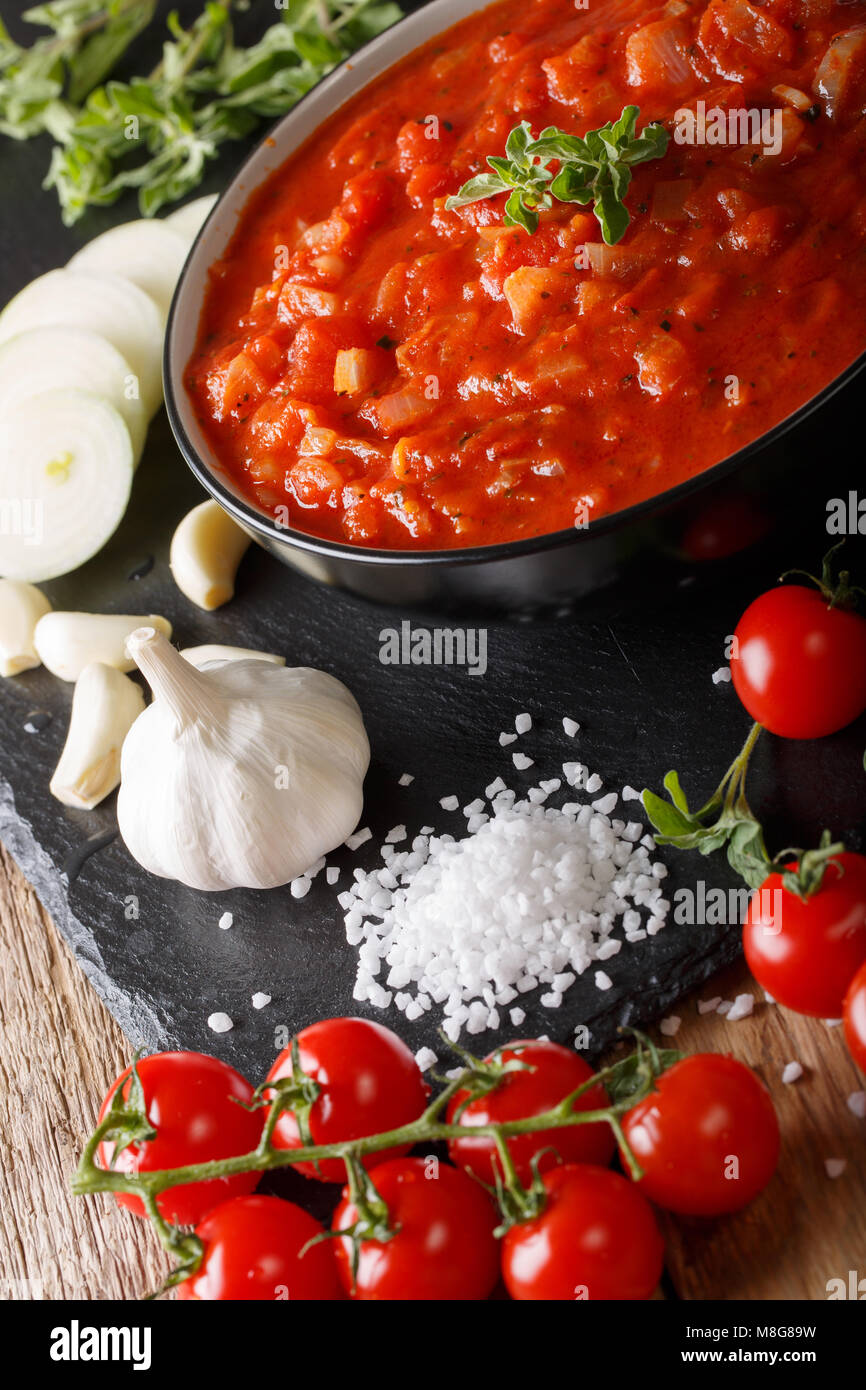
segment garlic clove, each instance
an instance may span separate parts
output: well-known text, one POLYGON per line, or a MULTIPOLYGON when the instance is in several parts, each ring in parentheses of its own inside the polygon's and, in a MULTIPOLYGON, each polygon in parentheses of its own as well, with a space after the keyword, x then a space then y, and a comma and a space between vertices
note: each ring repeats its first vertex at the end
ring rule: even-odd
POLYGON ((40 658, 34 644, 34 634, 37 623, 43 616, 51 611, 51 604, 37 587, 27 582, 2 578, 0 582, 0 675, 6 677, 13 676, 40 665, 40 658))
POLYGON ((122 672, 133 670, 135 663, 126 653, 126 643, 130 634, 145 622, 170 637, 172 630, 170 622, 161 616, 121 615, 54 611, 41 618, 35 628, 34 644, 41 661, 53 674, 66 681, 77 681, 86 666, 99 661, 122 672))
POLYGON ((117 811, 119 831, 131 855, 148 871, 205 892, 238 887, 271 888, 291 882, 344 841, 358 823, 363 807, 363 783, 371 755, 360 709, 345 685, 322 671, 238 659, 200 670, 185 660, 162 635, 150 627, 132 633, 127 647, 153 690, 153 701, 133 726, 123 746, 117 811))
POLYGON ((286 659, 280 656, 251 649, 217 644, 203 644, 203 645, 181 649, 180 654, 183 658, 199 669, 209 663, 242 660, 257 660, 285 667, 286 659))
POLYGON ((170 552, 170 567, 176 584, 183 594, 198 606, 208 611, 218 608, 233 597, 236 573, 242 557, 252 540, 214 500, 208 500, 194 508, 184 517, 174 532, 170 552))
POLYGON ((114 667, 95 661, 85 667, 76 683, 66 743, 50 783, 50 791, 62 804, 81 809, 93 809, 119 784, 121 749, 125 738, 134 722, 145 708, 144 694, 138 685, 114 667))

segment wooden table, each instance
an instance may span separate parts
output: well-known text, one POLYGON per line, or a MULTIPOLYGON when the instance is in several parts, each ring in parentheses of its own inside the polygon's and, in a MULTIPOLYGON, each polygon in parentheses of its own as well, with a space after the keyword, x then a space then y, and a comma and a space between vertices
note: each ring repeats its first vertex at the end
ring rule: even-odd
MULTIPOLYGON (((160 1284, 167 1262, 150 1228, 105 1198, 73 1199, 66 1184, 108 1085, 129 1057, 129 1044, 102 1004, 14 863, 0 848, 0 1140, 4 1157, 0 1167, 0 1298, 134 1298, 160 1284)), ((696 997, 684 999, 677 1010, 683 1020, 675 1042, 686 1051, 725 1050, 754 1066, 771 1088, 783 1129, 783 1151, 779 1172, 767 1191, 745 1213, 715 1222, 666 1218, 669 1279, 678 1296, 689 1299, 824 1299, 828 1280, 856 1271, 866 1277, 866 1123, 847 1109, 847 1097, 866 1084, 846 1053, 841 1031, 768 1005, 742 965, 717 978, 699 997, 754 991, 757 1003, 753 1017, 730 1024, 714 1013, 698 1017, 696 997), (804 1065, 804 1078, 786 1087, 780 1079, 783 1066, 794 1059, 804 1065), (833 1182, 825 1174, 825 1158, 847 1159, 845 1174, 833 1182)))

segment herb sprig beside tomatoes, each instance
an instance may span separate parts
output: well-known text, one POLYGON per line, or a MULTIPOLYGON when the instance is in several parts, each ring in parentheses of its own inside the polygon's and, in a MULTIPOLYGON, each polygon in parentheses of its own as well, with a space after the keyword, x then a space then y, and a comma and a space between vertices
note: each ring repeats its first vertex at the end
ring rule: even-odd
MULTIPOLYGON (((750 757, 763 728, 784 738, 805 739, 827 736, 847 725, 866 709, 866 620, 852 609, 862 590, 851 584, 848 572, 833 573, 839 544, 825 555, 820 578, 806 574, 815 588, 782 584, 753 601, 738 623, 731 646, 732 680, 742 703, 756 721, 743 748, 712 797, 700 810, 692 813, 675 771, 663 779, 670 802, 646 789, 642 802, 655 828, 657 843, 708 854, 726 845, 729 862, 753 890, 743 925, 743 949, 754 977, 777 1002, 803 1014, 827 1018, 841 1017, 856 974, 866 968, 866 857, 849 851, 826 831, 817 850, 784 850, 770 859, 761 827, 746 799, 745 784, 750 757)), ((860 1060, 857 1025, 846 1032, 854 1058, 860 1060)))

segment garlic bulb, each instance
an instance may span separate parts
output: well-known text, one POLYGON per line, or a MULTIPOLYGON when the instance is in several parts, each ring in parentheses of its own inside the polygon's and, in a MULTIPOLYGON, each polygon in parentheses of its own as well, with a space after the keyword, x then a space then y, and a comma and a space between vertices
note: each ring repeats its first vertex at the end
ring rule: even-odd
POLYGON ((218 644, 204 644, 202 645, 180 649, 180 655, 194 666, 200 668, 209 663, 247 659, 267 662, 285 667, 285 658, 278 655, 251 649, 218 644))
POLYGON ((289 882, 346 839, 358 823, 363 803, 362 783, 369 763, 369 746, 360 711, 347 687, 322 671, 305 668, 284 668, 257 660, 229 661, 202 671, 190 664, 153 628, 141 628, 131 635, 127 649, 152 688, 154 701, 136 720, 123 745, 117 814, 120 832, 132 856, 149 871, 207 892, 242 887, 270 888, 289 882))
POLYGON ((117 786, 120 776, 120 756, 123 742, 132 724, 145 707, 144 695, 140 687, 117 669, 95 661, 83 670, 75 686, 67 740, 50 784, 50 792, 64 804, 82 809, 92 809, 117 786))
POLYGON ((38 666, 41 661, 34 644, 34 634, 37 623, 43 616, 51 611, 51 604, 38 588, 27 582, 0 578, 0 675, 7 677, 38 666))

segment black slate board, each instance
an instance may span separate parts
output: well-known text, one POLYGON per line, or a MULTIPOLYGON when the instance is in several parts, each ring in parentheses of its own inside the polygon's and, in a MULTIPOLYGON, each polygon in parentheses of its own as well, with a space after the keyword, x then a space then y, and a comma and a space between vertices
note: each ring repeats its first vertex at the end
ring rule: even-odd
MULTIPOLYGON (((391 825, 463 827, 461 815, 445 816, 437 800, 452 792, 468 803, 501 771, 514 787, 530 785, 530 774, 515 774, 497 738, 521 709, 532 712, 536 728, 520 745, 536 760, 531 776, 555 776, 566 759, 579 758, 604 775, 606 789, 659 784, 667 768, 677 766, 696 799, 710 793, 741 744, 749 723, 729 685, 713 686, 710 675, 723 662, 723 642, 748 600, 778 573, 777 556, 765 553, 687 584, 604 595, 564 617, 519 624, 488 621, 488 672, 482 679, 460 669, 382 666, 379 633, 409 616, 417 625, 437 618, 378 608, 308 582, 254 548, 242 565, 236 601, 214 616, 197 612, 174 588, 167 567, 168 541, 178 518, 200 498, 161 415, 153 425, 126 521, 104 553, 72 577, 46 586, 55 607, 164 613, 173 620, 178 644, 220 641, 284 652, 292 664, 322 666, 348 683, 363 707, 374 751, 364 819, 378 837, 355 856, 340 852, 344 883, 354 862, 378 863, 376 846, 391 825), (560 719, 568 713, 583 725, 574 743, 564 736, 560 719), (410 788, 396 785, 404 770, 416 776, 410 788)), ((429 1044, 442 1055, 434 1013, 416 1024, 352 1004, 355 954, 345 943, 339 908, 323 877, 300 903, 283 891, 202 895, 144 874, 114 835, 113 799, 92 813, 67 811, 48 795, 48 780, 64 739, 71 689, 40 670, 4 683, 0 692, 0 835, 34 885, 95 986, 134 1044, 151 1049, 180 1046, 215 1052, 259 1080, 272 1060, 280 1028, 293 1031, 320 1017, 355 1011, 393 1023, 414 1048, 429 1044), (205 1022, 214 1009, 233 1017, 234 1031, 217 1038, 205 1022), (258 989, 274 996, 271 1006, 257 1013, 249 1000, 258 989), (216 926, 226 909, 235 915, 231 931, 216 926)), ((667 1011, 679 995, 734 958, 740 943, 738 929, 670 925, 656 938, 623 951, 608 967, 615 988, 601 994, 587 976, 573 986, 559 1012, 530 1006, 525 1028, 567 1040, 577 1023, 589 1026, 594 1053, 611 1041, 620 1022, 647 1022, 667 1011)), ((866 727, 861 723, 815 746, 764 739, 754 763, 750 790, 774 845, 814 842, 825 823, 857 849, 866 796, 861 760, 866 727)), ((61 228, 54 198, 39 187, 47 156, 45 144, 5 145, 0 152, 0 188, 16 190, 14 223, 4 230, 1 300, 113 222, 137 215, 131 202, 91 215, 70 232, 61 228)), ((723 860, 669 855, 671 892, 700 878, 724 888, 737 883, 723 860)), ((809 537, 807 551, 782 527, 790 564, 815 563, 827 542, 821 510, 802 516, 809 537)), ((840 495, 849 483, 832 450, 823 466, 827 496, 840 495)), ((243 149, 236 146, 213 171, 206 187, 217 189, 243 149)), ((836 403, 833 418, 846 439, 845 402, 836 403)))

